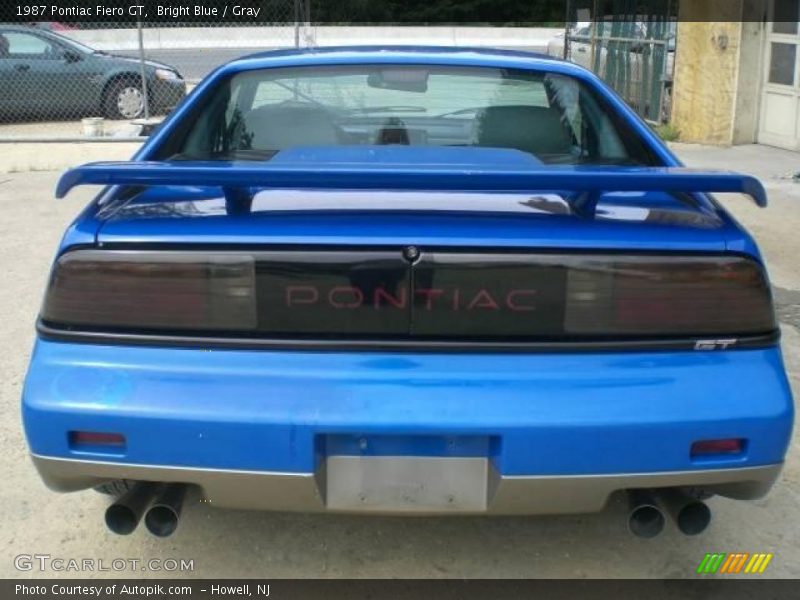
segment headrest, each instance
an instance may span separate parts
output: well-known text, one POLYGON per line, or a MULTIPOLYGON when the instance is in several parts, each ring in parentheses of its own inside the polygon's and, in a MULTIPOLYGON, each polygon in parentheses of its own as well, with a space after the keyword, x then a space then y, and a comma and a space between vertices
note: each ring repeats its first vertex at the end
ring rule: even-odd
POLYGON ((252 144, 253 148, 278 150, 298 146, 308 146, 331 145, 338 143, 336 128, 330 115, 323 109, 305 105, 266 105, 248 112, 244 118, 246 130, 253 135, 252 144))
POLYGON ((521 106, 495 106, 484 109, 477 117, 477 145, 482 146, 517 149, 536 155, 569 154, 572 146, 571 135, 562 121, 562 114, 557 108, 547 107, 521 106))

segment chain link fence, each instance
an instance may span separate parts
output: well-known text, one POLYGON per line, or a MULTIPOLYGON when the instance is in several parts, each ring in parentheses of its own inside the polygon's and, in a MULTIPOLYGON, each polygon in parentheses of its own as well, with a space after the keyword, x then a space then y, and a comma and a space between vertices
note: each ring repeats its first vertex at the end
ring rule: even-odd
POLYGON ((578 16, 578 20, 569 24, 563 37, 564 42, 561 48, 564 58, 590 69, 602 78, 645 119, 653 123, 669 122, 671 110, 671 96, 676 52, 677 0, 652 0, 648 3, 637 3, 632 0, 614 0, 605 6, 609 11, 603 15, 599 1, 585 2, 570 0, 567 12, 578 16), (581 11, 572 11, 573 7, 581 4, 590 6, 583 11, 584 22, 580 21, 581 11))
MULTIPOLYGON (((0 141, 53 140, 125 141, 139 138, 164 118, 199 81, 218 66, 242 55, 265 50, 301 46, 304 41, 304 22, 308 22, 308 6, 306 0, 265 0, 259 22, 209 21, 86 22, 76 23, 41 22, 26 24, 0 24, 0 136, 0 141)), ((204 4, 210 6, 226 4, 225 0, 207 0, 204 4)))
POLYGON ((669 122, 671 107, 671 87, 674 70, 675 44, 674 25, 666 22, 613 21, 593 23, 567 33, 565 58, 589 68, 602 78, 646 120, 655 123, 669 122))

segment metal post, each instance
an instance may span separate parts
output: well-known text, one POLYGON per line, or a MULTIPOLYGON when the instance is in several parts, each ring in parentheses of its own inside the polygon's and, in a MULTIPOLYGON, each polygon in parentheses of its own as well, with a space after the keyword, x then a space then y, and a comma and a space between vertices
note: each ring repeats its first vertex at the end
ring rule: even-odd
MULTIPOLYGON (((302 0, 294 0, 294 20, 295 48, 300 48, 300 21, 302 13, 302 8, 301 4, 302 0)), ((295 77, 292 87, 295 101, 299 100, 298 87, 298 82, 295 77)))
POLYGON ((672 4, 672 0, 667 0, 666 9, 664 38, 666 42, 663 52, 663 58, 662 73, 660 85, 660 94, 658 106, 657 120, 659 123, 671 121, 671 114, 666 115, 666 119, 661 118, 664 114, 664 108, 667 92, 667 81, 674 81, 675 58, 677 55, 677 24, 676 22, 675 37, 676 50, 673 58, 672 67, 673 71, 668 74, 669 62, 669 42, 672 4))
POLYGON ((140 72, 142 85, 144 117, 148 121, 150 117, 149 103, 146 74, 144 48, 143 40, 142 21, 137 21, 138 41, 139 50, 140 72))
POLYGON ((294 44, 295 48, 300 48, 300 26, 302 10, 301 9, 301 4, 302 0, 294 0, 294 44))
POLYGON ((590 30, 590 34, 591 38, 590 43, 590 61, 591 69, 596 72, 597 71, 595 63, 596 46, 597 40, 597 25, 599 8, 599 4, 598 0, 593 0, 590 30))
POLYGON ((569 59, 569 54, 570 34, 572 14, 572 0, 567 0, 566 5, 566 13, 565 24, 564 41, 563 54, 562 58, 565 60, 569 59))

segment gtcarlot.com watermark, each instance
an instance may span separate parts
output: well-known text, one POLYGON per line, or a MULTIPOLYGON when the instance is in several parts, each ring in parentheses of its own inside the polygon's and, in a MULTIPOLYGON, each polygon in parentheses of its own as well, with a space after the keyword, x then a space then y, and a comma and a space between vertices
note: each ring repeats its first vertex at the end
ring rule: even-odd
POLYGON ((22 571, 53 572, 75 572, 79 573, 104 572, 148 571, 165 573, 194 571, 194 559, 174 558, 152 558, 148 559, 136 558, 115 558, 111 559, 91 558, 69 558, 53 556, 49 554, 20 554, 14 557, 14 565, 17 570, 22 571))

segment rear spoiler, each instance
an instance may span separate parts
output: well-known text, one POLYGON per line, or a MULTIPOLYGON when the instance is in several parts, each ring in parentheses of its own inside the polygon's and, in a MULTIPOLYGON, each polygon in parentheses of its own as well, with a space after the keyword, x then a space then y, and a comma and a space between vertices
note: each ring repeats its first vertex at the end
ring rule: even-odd
POLYGON ((453 191, 538 192, 574 192, 575 196, 569 200, 575 212, 592 217, 601 195, 609 192, 740 193, 750 196, 759 207, 767 207, 767 194, 761 182, 753 176, 721 171, 703 171, 680 167, 622 167, 538 166, 528 169, 481 169, 480 165, 446 166, 429 165, 417 166, 343 163, 320 167, 291 166, 254 162, 178 161, 172 162, 129 161, 91 163, 66 171, 57 184, 56 197, 61 199, 74 187, 88 184, 138 186, 218 186, 223 189, 229 213, 248 212, 255 191, 259 188, 286 189, 349 189, 453 191))

